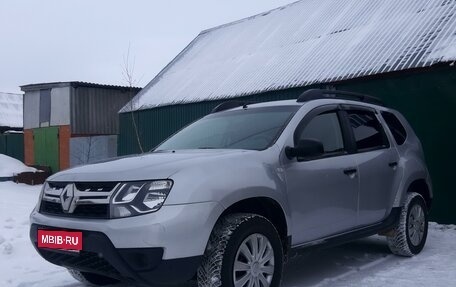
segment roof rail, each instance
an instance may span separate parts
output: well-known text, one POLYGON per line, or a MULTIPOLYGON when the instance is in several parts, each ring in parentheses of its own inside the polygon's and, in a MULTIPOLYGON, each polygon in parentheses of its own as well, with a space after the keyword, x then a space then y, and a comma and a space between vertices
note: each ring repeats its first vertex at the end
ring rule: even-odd
POLYGON ((385 106, 384 102, 378 98, 358 93, 336 90, 314 89, 310 89, 301 94, 297 100, 297 102, 305 102, 313 100, 322 99, 342 99, 347 100, 358 101, 378 105, 385 106))
POLYGON ((251 102, 233 101, 226 101, 228 102, 224 102, 215 107, 211 112, 211 114, 239 107, 245 107, 250 104, 252 104, 251 102))

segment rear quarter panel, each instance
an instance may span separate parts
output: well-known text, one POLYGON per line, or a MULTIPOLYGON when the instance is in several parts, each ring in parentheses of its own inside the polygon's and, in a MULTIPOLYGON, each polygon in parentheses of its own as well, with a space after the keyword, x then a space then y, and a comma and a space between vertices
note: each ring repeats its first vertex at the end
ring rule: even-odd
MULTIPOLYGON (((388 109, 387 111, 393 113, 400 120, 407 132, 407 138, 403 145, 395 145, 400 156, 399 167, 403 175, 398 187, 398 191, 393 204, 394 207, 398 207, 403 206, 406 198, 406 194, 411 184, 417 180, 424 179, 426 182, 430 191, 431 199, 433 196, 431 180, 425 160, 423 148, 419 139, 411 126, 403 115, 397 111, 388 109)), ((391 139, 395 142, 394 138, 391 139)))

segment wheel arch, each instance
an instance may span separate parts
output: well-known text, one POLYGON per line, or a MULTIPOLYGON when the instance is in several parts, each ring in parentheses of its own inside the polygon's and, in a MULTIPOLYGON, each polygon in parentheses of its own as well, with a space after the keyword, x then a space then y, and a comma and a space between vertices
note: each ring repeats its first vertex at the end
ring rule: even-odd
POLYGON ((420 162, 414 159, 415 160, 408 161, 406 165, 403 168, 403 176, 401 177, 399 186, 394 200, 393 207, 401 207, 404 205, 408 192, 415 192, 421 195, 425 200, 428 211, 431 208, 433 195, 432 184, 429 172, 422 162, 420 162))
POLYGON ((407 193, 414 192, 418 193, 419 194, 424 198, 426 205, 426 207, 429 211, 432 205, 432 197, 431 190, 427 182, 424 178, 419 178, 411 182, 407 190, 407 193))
POLYGON ((222 218, 228 215, 238 213, 251 213, 259 215, 264 217, 270 221, 274 226, 277 230, 281 239, 284 250, 286 254, 290 246, 291 240, 291 236, 288 235, 289 230, 288 228, 287 217, 280 203, 272 198, 268 197, 252 197, 250 198, 243 199, 232 204, 224 210, 217 220, 217 222, 222 218))

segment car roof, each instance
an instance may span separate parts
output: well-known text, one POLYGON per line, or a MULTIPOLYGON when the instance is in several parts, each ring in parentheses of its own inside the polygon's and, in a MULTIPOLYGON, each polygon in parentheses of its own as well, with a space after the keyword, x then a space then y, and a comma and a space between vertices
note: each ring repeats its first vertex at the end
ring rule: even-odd
POLYGON ((286 106, 290 107, 303 106, 310 102, 315 107, 327 104, 344 104, 362 106, 377 109, 384 110, 385 104, 380 98, 375 97, 365 94, 354 92, 341 90, 327 89, 309 89, 304 92, 295 100, 291 99, 289 100, 273 101, 258 103, 250 103, 247 101, 238 100, 234 101, 227 101, 220 104, 213 109, 211 114, 231 110, 235 110, 251 108, 278 107, 282 107, 286 106))
MULTIPOLYGON (((257 108, 272 107, 295 106, 302 106, 310 104, 317 106, 331 104, 342 104, 362 106, 371 108, 379 110, 391 110, 386 107, 369 103, 358 101, 349 100, 341 99, 318 99, 302 102, 298 102, 295 99, 291 100, 269 101, 268 102, 254 103, 249 104, 248 101, 246 104, 247 108, 257 108)), ((243 106, 239 106, 234 108, 225 110, 227 111, 231 111, 243 109, 243 106)))
POLYGON ((304 103, 299 103, 295 100, 281 100, 279 101, 271 101, 258 103, 248 104, 247 106, 251 108, 272 107, 285 106, 302 106, 303 104, 304 103))

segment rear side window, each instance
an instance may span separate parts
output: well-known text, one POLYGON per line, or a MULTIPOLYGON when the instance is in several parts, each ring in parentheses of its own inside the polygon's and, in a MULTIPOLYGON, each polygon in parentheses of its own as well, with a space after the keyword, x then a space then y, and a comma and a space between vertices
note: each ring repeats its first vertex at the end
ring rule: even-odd
POLYGON ((350 125, 353 131, 357 149, 359 151, 364 151, 385 148, 389 146, 385 133, 380 123, 373 112, 367 111, 347 111, 348 116, 350 125))
POLYGON ((397 145, 402 145, 405 141, 407 137, 407 135, 406 131, 404 127, 398 118, 393 114, 389 112, 381 112, 382 116, 391 132, 396 141, 397 145))

